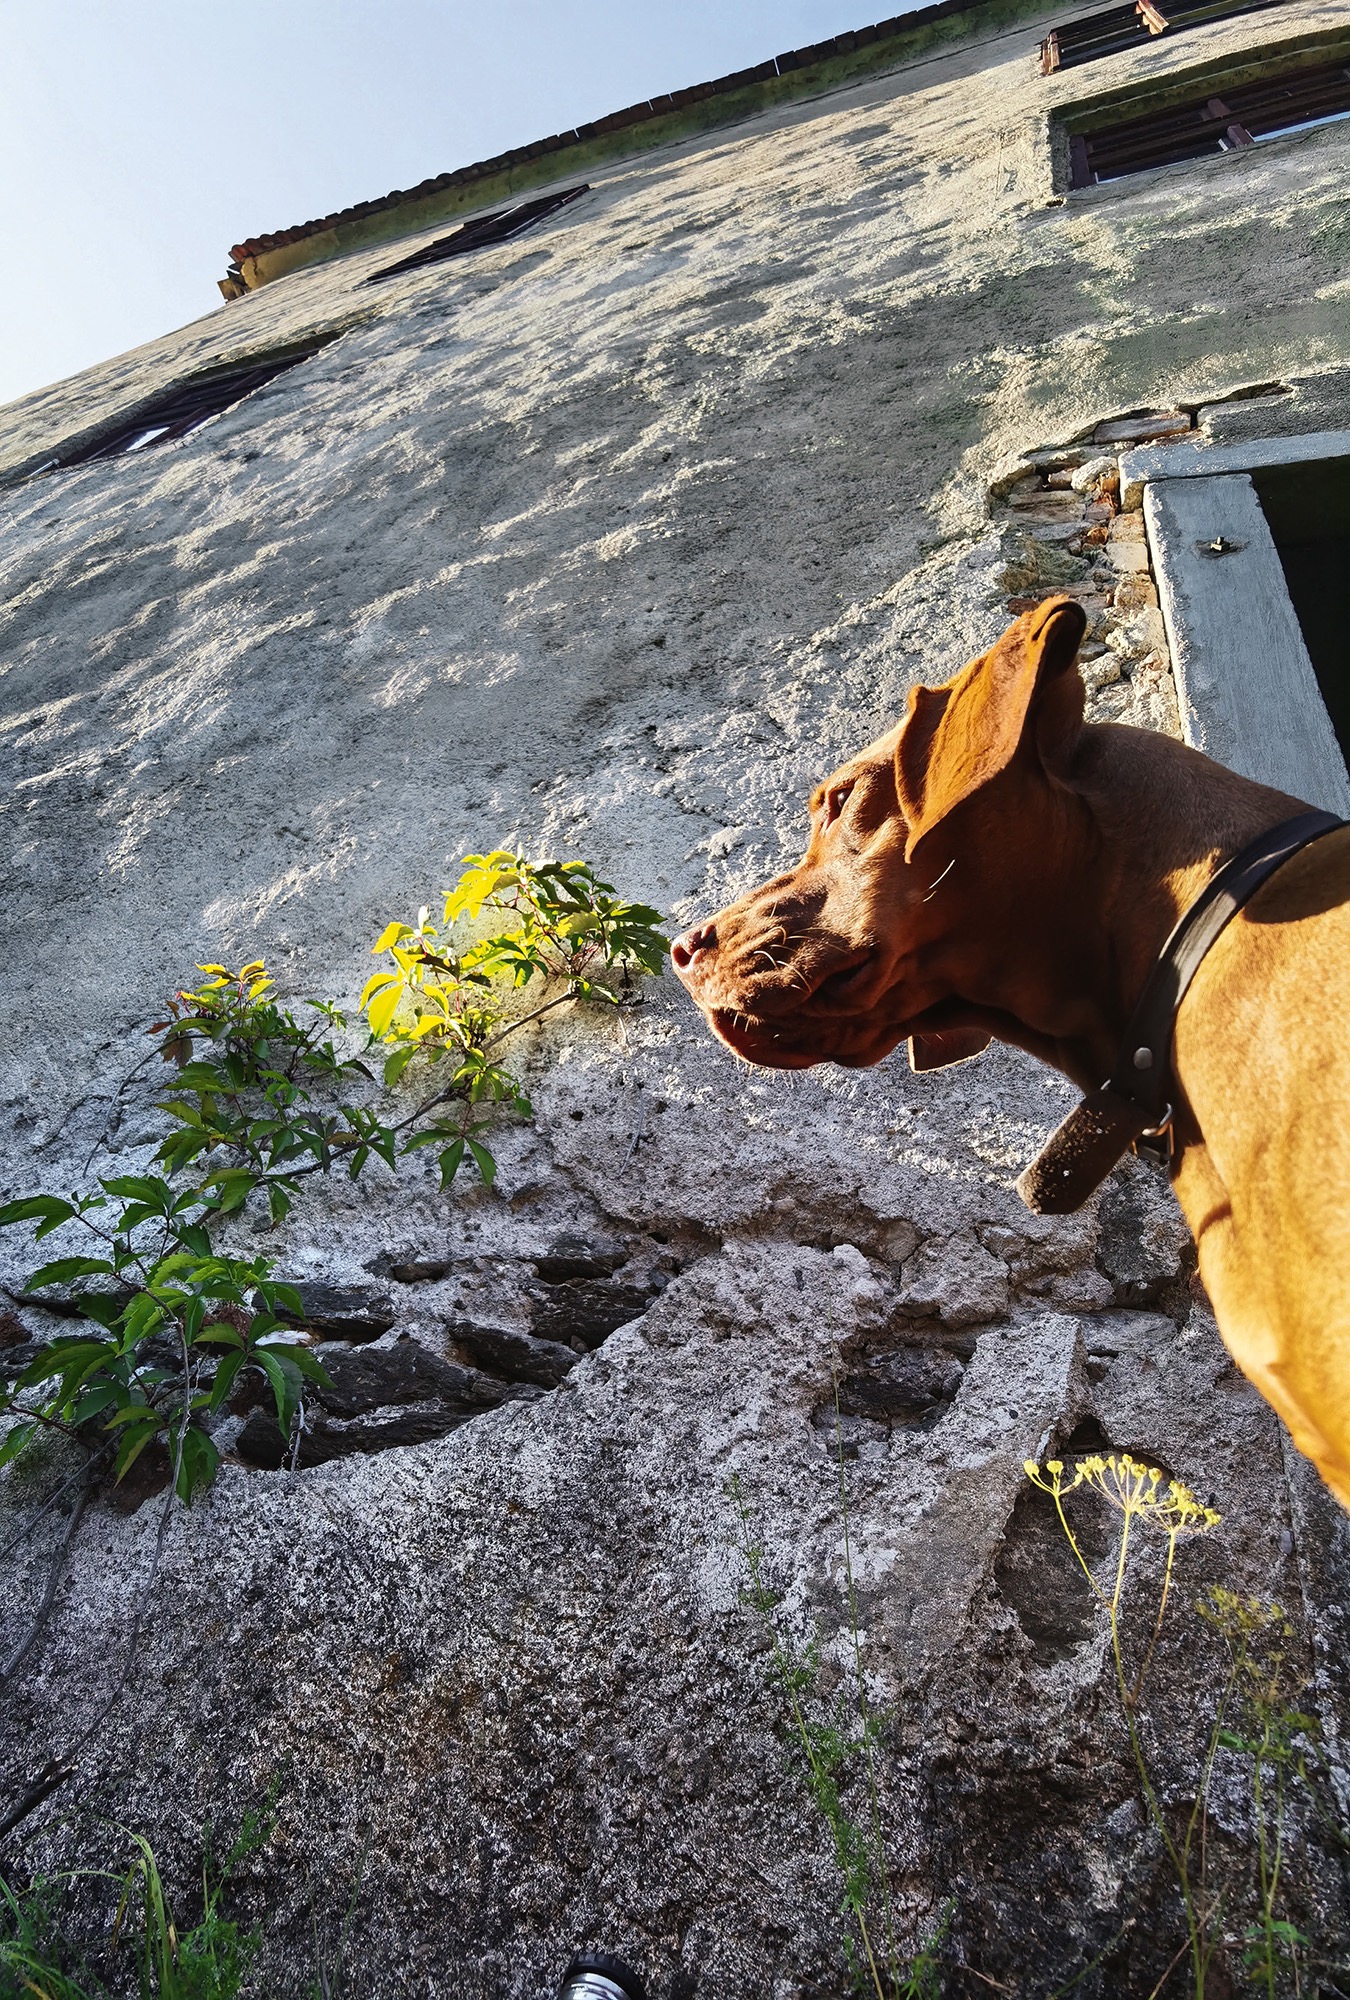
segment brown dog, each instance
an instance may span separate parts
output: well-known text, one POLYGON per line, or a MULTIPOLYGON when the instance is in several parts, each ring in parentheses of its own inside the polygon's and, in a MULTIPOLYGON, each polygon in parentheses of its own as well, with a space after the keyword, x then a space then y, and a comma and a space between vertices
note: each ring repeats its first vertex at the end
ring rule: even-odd
MULTIPOLYGON (((1133 1005, 1173 925, 1229 856, 1297 811, 1301 802, 1242 778, 1173 739, 1135 728, 1083 724, 1084 689, 1075 662, 1085 616, 1069 599, 1052 599, 1026 614, 946 687, 912 689, 906 720, 832 775, 813 795, 805 859, 675 941, 674 966, 718 1035, 747 1061, 774 1067, 875 1064, 908 1036, 914 1069, 931 1069, 981 1053, 995 1037, 1028 1050, 1090 1092, 1109 1074, 1133 1005)), ((1350 1493, 1350 828, 1318 839, 1268 879, 1212 945, 1178 1014, 1174 1045, 1174 1186, 1199 1248, 1200 1270, 1228 1348, 1345 1505, 1350 1493)))

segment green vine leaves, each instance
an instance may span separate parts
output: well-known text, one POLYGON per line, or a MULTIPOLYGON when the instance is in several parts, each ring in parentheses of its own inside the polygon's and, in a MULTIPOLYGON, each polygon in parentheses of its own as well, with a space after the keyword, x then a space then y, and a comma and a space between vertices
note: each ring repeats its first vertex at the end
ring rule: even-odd
POLYGON ((416 1056, 448 1067, 448 1081, 419 1115, 431 1120, 403 1145, 406 1152, 437 1144, 443 1185, 450 1185, 467 1153, 488 1184, 496 1169, 481 1136, 502 1106, 529 1117, 531 1108, 510 1074, 491 1054, 506 1037, 570 1000, 596 999, 619 1005, 633 994, 633 972, 659 973, 668 949, 658 910, 624 901, 584 861, 529 862, 519 851, 467 856, 461 878, 446 895, 441 923, 434 925, 425 906, 414 924, 390 923, 372 949, 389 963, 367 981, 359 1003, 367 1018, 372 1042, 385 1048, 384 1083, 393 1086, 416 1056), (553 994, 521 1016, 508 1015, 509 995, 536 980, 553 994), (485 911, 506 925, 472 940, 460 934, 481 921, 485 911), (468 1107, 447 1116, 445 1105, 468 1107), (600 974, 616 974, 613 984, 603 983, 600 974))
POLYGON ((255 1368, 273 1392, 279 1423, 289 1433, 307 1380, 327 1383, 320 1363, 280 1315, 301 1316, 300 1294, 273 1277, 270 1260, 232 1258, 214 1253, 204 1225, 212 1205, 199 1189, 179 1194, 160 1176, 130 1176, 103 1179, 100 1193, 69 1201, 48 1195, 25 1198, 0 1208, 0 1227, 34 1221, 36 1239, 73 1221, 101 1246, 103 1254, 64 1256, 41 1266, 25 1282, 24 1293, 37 1295, 54 1286, 79 1286, 75 1301, 86 1330, 48 1341, 15 1379, 4 1410, 18 1415, 0 1445, 0 1467, 12 1461, 42 1434, 53 1430, 84 1439, 97 1432, 120 1480, 153 1441, 162 1437, 168 1448, 176 1493, 186 1502, 213 1478, 221 1460, 207 1423, 221 1412, 243 1369, 255 1368), (35 1403, 25 1393, 39 1387, 44 1391, 35 1403))
POLYGON ((489 1187, 497 1170, 486 1136, 501 1116, 530 1117, 531 1105, 499 1052, 508 1038, 563 1003, 593 1000, 617 1005, 636 997, 634 974, 659 972, 668 948, 658 910, 623 900, 585 861, 530 861, 520 851, 468 856, 436 926, 423 908, 415 924, 390 923, 372 949, 385 963, 361 993, 365 1045, 344 1053, 349 1020, 332 1001, 304 1002, 305 1019, 282 1004, 264 963, 201 966, 202 985, 178 992, 149 1031, 172 1076, 157 1105, 171 1125, 147 1173, 107 1177, 89 1194, 22 1193, 0 1208, 0 1227, 32 1226, 35 1243, 62 1229, 80 1246, 30 1274, 23 1293, 83 1320, 82 1331, 50 1339, 0 1387, 0 1419, 14 1419, 0 1439, 0 1467, 14 1460, 46 1432, 73 1437, 124 1476, 153 1442, 166 1447, 175 1491, 185 1503, 213 1480, 221 1458, 211 1433, 246 1370, 262 1376, 286 1436, 301 1418, 306 1385, 327 1382, 303 1335, 303 1301, 266 1256, 234 1257, 212 1240, 214 1231, 258 1195, 275 1227, 288 1216, 304 1178, 342 1168, 355 1180, 373 1159, 395 1172, 405 1156, 435 1146, 444 1190, 468 1160, 489 1187), (415 1062, 425 1081, 411 1103, 393 1095, 415 1062), (521 1011, 514 996, 537 980, 538 1003, 521 1011))

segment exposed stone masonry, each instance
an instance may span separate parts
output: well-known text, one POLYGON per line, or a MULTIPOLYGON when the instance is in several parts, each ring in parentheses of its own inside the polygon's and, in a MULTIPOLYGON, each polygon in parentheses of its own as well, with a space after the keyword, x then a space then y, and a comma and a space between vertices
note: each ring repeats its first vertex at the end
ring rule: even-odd
POLYGON ((1100 423, 1087 440, 1034 452, 998 492, 994 518, 1002 530, 1007 559, 1001 576, 1010 615, 1018 615, 1053 590, 1081 602, 1089 622, 1080 655, 1091 721, 1121 721, 1181 734, 1164 624, 1151 572, 1142 513, 1120 511, 1119 448, 1182 435, 1193 427, 1187 412, 1145 412, 1134 418, 1100 423))

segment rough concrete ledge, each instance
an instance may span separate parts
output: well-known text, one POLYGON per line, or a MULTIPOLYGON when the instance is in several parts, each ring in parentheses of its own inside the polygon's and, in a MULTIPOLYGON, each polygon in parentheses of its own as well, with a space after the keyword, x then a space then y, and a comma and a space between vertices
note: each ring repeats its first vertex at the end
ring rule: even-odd
POLYGON ((1121 505, 1128 510, 1140 506, 1146 484, 1163 479, 1204 477, 1257 471, 1270 467, 1350 457, 1350 430, 1327 430, 1304 435, 1274 436, 1227 444, 1214 444, 1197 433, 1180 443, 1146 445, 1124 454, 1120 460, 1121 505))

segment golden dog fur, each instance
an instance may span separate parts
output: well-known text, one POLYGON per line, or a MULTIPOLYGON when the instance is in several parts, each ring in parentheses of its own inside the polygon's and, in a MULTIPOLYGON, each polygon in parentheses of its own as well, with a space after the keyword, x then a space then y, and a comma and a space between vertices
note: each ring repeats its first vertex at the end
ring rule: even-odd
MULTIPOLYGON (((994 1037, 1027 1049, 1090 1092, 1109 1074, 1132 1007, 1173 924, 1228 857, 1304 803, 1240 777, 1174 740, 1132 727, 1086 725, 1076 655, 1085 620, 1063 597, 1040 604, 944 688, 912 690, 906 720, 827 778, 810 800, 810 840, 803 861, 676 940, 675 968, 718 1035, 749 1062, 778 1067, 875 1064, 907 1037, 916 1070, 978 1055, 994 1037)), ((1308 846, 1264 884, 1211 948, 1179 1012, 1174 1043, 1176 1194, 1198 1245, 1200 1271, 1229 1350, 1346 1506, 1350 1493, 1350 829, 1308 846)))

